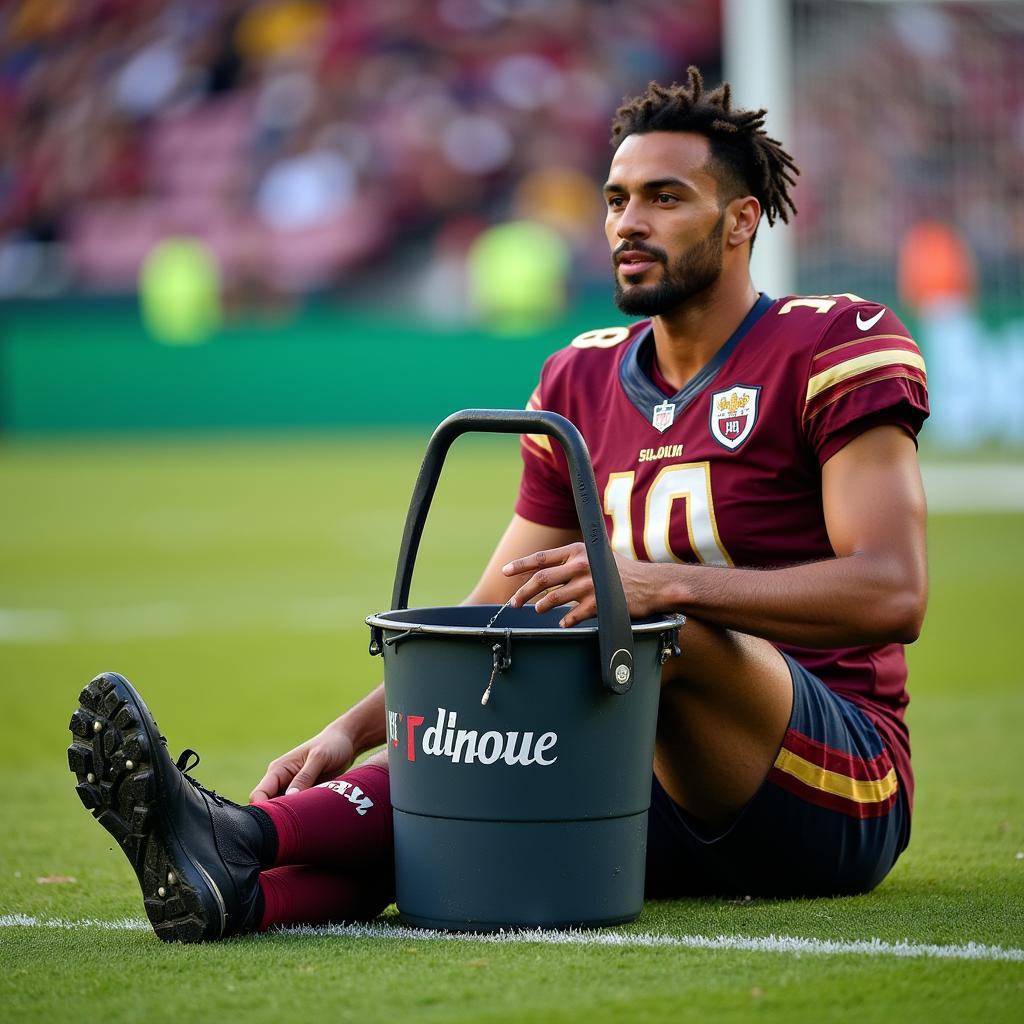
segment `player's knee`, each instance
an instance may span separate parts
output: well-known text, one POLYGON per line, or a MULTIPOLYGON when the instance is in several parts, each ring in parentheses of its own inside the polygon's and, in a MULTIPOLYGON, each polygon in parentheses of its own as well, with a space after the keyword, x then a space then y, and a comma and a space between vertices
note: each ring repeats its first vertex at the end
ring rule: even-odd
POLYGON ((710 671, 716 674, 721 667, 743 656, 744 636, 723 627, 708 624, 689 616, 677 634, 680 655, 669 658, 665 665, 662 676, 662 685, 691 681, 699 681, 707 677, 710 671))

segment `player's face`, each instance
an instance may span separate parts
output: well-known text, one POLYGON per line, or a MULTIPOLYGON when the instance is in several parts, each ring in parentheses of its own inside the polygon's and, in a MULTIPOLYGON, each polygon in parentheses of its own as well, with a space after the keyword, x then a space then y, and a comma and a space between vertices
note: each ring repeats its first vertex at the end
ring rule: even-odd
POLYGON ((628 315, 655 316, 669 313, 716 282, 722 270, 724 213, 719 206, 715 179, 707 169, 710 147, 705 137, 688 133, 656 132, 628 136, 616 151, 604 191, 607 205, 606 234, 611 248, 615 277, 615 302, 628 315))

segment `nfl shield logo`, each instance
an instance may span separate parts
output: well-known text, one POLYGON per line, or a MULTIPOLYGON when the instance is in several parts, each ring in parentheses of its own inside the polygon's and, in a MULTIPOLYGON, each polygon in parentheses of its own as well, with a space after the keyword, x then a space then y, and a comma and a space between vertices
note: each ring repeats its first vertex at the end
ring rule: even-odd
POLYGON ((710 425, 711 432, 716 441, 729 450, 734 450, 744 442, 751 432, 757 418, 760 387, 736 385, 715 393, 711 396, 710 425))
POLYGON ((675 407, 673 403, 667 401, 663 403, 655 406, 653 411, 652 424, 659 432, 664 432, 674 422, 675 407))

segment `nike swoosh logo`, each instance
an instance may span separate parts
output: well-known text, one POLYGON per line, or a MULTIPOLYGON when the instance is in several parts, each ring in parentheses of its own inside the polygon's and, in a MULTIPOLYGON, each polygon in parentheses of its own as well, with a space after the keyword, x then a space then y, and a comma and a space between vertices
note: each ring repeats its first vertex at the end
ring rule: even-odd
POLYGON ((865 331, 873 327, 881 318, 885 312, 884 308, 874 316, 866 320, 863 319, 861 314, 858 310, 856 317, 856 324, 860 330, 865 331))

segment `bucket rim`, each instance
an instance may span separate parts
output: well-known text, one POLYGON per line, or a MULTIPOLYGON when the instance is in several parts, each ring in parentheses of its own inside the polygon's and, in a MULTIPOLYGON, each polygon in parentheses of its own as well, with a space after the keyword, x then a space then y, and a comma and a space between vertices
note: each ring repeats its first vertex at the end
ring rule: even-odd
MULTIPOLYGON (((432 606, 421 609, 400 608, 383 611, 367 616, 365 620, 367 625, 384 629, 420 634, 455 635, 482 637, 501 637, 507 634, 514 636, 543 637, 592 636, 598 633, 599 625, 563 627, 493 626, 460 626, 396 621, 386 617, 394 614, 414 612, 418 610, 429 611, 450 606, 432 606)), ((673 613, 651 622, 630 622, 632 634, 659 633, 680 628, 686 621, 686 615, 673 613)))

